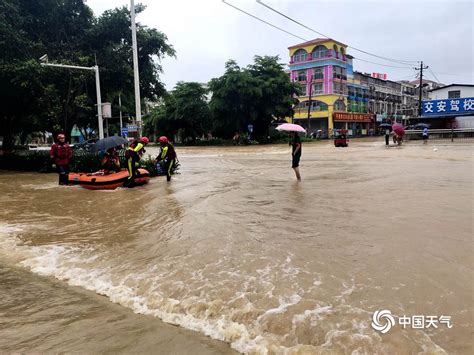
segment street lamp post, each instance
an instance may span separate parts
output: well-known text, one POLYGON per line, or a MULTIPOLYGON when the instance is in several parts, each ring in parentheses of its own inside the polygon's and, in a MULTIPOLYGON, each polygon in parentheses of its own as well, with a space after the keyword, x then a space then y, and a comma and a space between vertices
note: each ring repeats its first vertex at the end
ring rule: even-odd
MULTIPOLYGON (((101 95, 100 84, 99 69, 97 65, 90 67, 77 66, 60 64, 56 64, 44 62, 40 65, 45 66, 56 67, 63 68, 95 71, 96 87, 97 105, 98 119, 99 139, 103 139, 104 137, 102 110, 101 95)), ((45 58, 47 61, 47 56, 43 56, 41 59, 45 58)))
POLYGON ((130 7, 131 15, 131 21, 132 39, 133 61, 134 77, 135 99, 136 118, 138 129, 138 134, 140 137, 142 133, 141 116, 141 109, 140 88, 139 83, 138 60, 137 43, 136 34, 135 11, 134 0, 131 0, 131 9, 130 7))
POLYGON ((307 134, 309 134, 310 130, 311 117, 312 101, 312 82, 313 78, 312 75, 310 75, 309 80, 310 85, 309 88, 309 95, 308 110, 307 114, 308 122, 308 129, 307 134))

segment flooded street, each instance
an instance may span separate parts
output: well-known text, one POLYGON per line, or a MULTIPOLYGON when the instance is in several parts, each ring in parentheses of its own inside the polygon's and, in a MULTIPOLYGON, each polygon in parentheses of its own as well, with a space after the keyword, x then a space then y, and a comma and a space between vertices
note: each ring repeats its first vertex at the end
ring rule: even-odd
MULTIPOLYGON (((457 145, 423 146, 418 142, 386 149, 381 141, 350 142, 350 148, 336 148, 328 142, 304 144, 300 168, 303 181, 296 182, 291 166, 290 148, 284 145, 212 148, 176 148, 182 167, 169 184, 164 177, 155 178, 143 188, 92 191, 77 187, 59 187, 56 174, 0 172, 0 345, 0 352, 66 352, 223 353, 241 352, 263 354, 376 353, 443 353, 468 354, 473 352, 473 145, 457 145), (452 329, 441 323, 437 328, 411 329, 397 324, 384 335, 371 328, 373 311, 389 309, 396 319, 404 315, 451 316, 452 329)), ((155 147, 147 151, 156 156, 155 147)))

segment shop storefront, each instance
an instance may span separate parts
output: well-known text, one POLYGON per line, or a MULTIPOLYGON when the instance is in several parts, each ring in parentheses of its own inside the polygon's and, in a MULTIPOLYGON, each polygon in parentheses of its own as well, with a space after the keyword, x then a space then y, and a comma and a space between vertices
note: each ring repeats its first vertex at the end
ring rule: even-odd
POLYGON ((374 114, 360 113, 336 112, 332 114, 333 116, 334 129, 346 129, 349 136, 367 136, 373 134, 374 118, 374 114))

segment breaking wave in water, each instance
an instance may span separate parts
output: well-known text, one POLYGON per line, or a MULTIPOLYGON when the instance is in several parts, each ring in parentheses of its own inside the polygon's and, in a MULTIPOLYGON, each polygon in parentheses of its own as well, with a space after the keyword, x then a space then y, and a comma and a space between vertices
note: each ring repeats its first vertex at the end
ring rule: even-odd
MULTIPOLYGON (((169 258, 166 263, 138 269, 129 262, 117 260, 117 251, 86 244, 68 245, 25 245, 19 236, 29 227, 20 225, 3 225, 0 229, 0 254, 40 275, 54 277, 73 286, 79 286, 109 298, 113 302, 132 309, 135 313, 153 315, 169 323, 200 332, 215 339, 227 342, 239 352, 260 354, 275 353, 318 353, 326 351, 349 352, 391 352, 397 348, 383 342, 381 336, 370 328, 371 313, 366 310, 349 305, 346 300, 356 289, 356 285, 342 283, 338 293, 326 301, 313 299, 308 296, 324 286, 322 275, 315 275, 303 288, 298 285, 298 275, 308 272, 292 264, 292 254, 280 262, 265 260, 252 276, 246 275, 227 258, 223 257, 202 269, 188 270, 187 276, 181 275, 172 266, 186 261, 182 256, 169 258), (277 279, 290 281, 282 291, 276 283, 277 279), (213 288, 221 297, 211 296, 213 288), (229 285, 233 285, 233 290, 227 289, 229 285), (211 275, 218 281, 214 282, 211 275)), ((426 353, 444 353, 443 349, 433 343, 428 335, 419 332, 416 341, 426 353)), ((407 335, 395 334, 395 338, 407 335)))

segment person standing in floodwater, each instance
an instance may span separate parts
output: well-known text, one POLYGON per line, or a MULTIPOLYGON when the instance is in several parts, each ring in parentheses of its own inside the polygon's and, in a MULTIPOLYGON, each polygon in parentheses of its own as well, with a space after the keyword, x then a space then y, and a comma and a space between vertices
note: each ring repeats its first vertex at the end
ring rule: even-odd
POLYGON ((173 145, 171 144, 166 136, 162 136, 158 139, 160 146, 160 152, 156 159, 155 158, 155 163, 161 163, 163 170, 166 174, 167 178, 167 181, 171 181, 171 174, 177 160, 177 155, 173 145))
POLYGON ((387 128, 385 130, 385 145, 388 146, 389 146, 389 144, 390 130, 391 129, 387 128))
POLYGON ((297 132, 292 132, 289 136, 293 138, 292 139, 289 143, 292 147, 292 167, 295 172, 295 173, 297 180, 301 180, 301 178, 299 170, 299 164, 301 156, 302 150, 302 145, 301 140, 297 132))
POLYGON ((67 185, 68 183, 69 166, 72 155, 72 150, 70 146, 65 142, 65 134, 58 134, 57 138, 57 142, 52 145, 50 152, 50 156, 56 168, 59 175, 59 185, 67 185))
POLYGON ((429 132, 427 127, 424 127, 422 134, 423 142, 423 144, 428 144, 429 132))

